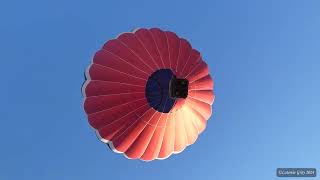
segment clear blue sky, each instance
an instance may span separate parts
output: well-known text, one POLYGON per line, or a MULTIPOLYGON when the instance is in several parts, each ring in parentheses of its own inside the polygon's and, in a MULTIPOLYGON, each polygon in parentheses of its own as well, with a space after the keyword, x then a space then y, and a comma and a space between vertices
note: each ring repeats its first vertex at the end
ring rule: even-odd
POLYGON ((240 0, 175 1, 171 0, 143 1, 111 1, 103 0, 95 1, 57 0, 53 1, 37 0, 21 1, 0 1, 0 59, 1 65, 0 112, 1 116, 0 137, 0 180, 67 180, 134 179, 169 180, 173 179, 261 180, 280 179, 275 176, 277 167, 312 167, 320 169, 320 0, 240 0), (100 48, 105 41, 124 31, 128 31, 137 27, 158 27, 176 32, 189 40, 195 48, 199 49, 209 66, 215 81, 216 100, 214 104, 213 115, 209 121, 206 130, 194 145, 190 146, 181 154, 172 156, 166 160, 147 163, 137 160, 129 160, 111 151, 97 139, 87 120, 82 108, 82 97, 80 88, 84 80, 83 71, 90 61, 94 52, 100 48))

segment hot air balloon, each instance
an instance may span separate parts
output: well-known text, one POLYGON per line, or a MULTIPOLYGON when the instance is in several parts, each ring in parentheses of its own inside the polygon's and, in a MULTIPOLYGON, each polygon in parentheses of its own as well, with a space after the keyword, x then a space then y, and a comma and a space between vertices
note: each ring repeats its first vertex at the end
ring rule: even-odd
POLYGON ((189 145, 193 144, 206 127, 206 123, 212 113, 212 105, 214 100, 213 83, 207 64, 203 60, 199 52, 193 48, 187 40, 179 37, 175 33, 157 28, 146 29, 140 28, 130 32, 123 33, 114 39, 107 41, 100 50, 96 52, 91 63, 85 72, 86 80, 82 88, 84 99, 84 108, 90 125, 94 128, 99 139, 110 147, 114 152, 123 153, 128 159, 140 159, 146 161, 157 159, 164 159, 173 154, 180 153, 189 145))

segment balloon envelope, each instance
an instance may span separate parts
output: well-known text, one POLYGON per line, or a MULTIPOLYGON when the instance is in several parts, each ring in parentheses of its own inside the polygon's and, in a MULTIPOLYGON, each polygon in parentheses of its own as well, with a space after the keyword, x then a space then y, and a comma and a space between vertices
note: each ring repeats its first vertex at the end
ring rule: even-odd
POLYGON ((175 33, 154 28, 148 29, 141 28, 131 32, 120 34, 117 38, 110 40, 95 54, 92 62, 86 71, 86 80, 82 88, 84 99, 84 109, 87 114, 89 123, 96 131, 97 136, 115 152, 120 153, 131 159, 141 159, 147 161, 168 158, 171 154, 181 152, 189 145, 194 143, 200 133, 204 131, 207 121, 211 115, 211 107, 214 100, 213 83, 208 67, 197 50, 193 49, 188 41, 178 37, 175 33))

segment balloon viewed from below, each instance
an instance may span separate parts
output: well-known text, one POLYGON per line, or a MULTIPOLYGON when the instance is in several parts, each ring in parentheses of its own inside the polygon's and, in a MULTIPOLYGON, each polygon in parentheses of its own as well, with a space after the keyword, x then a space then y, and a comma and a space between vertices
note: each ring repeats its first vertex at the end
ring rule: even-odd
POLYGON ((149 161, 156 159, 165 159, 174 153, 178 153, 195 142, 199 134, 204 131, 207 121, 211 115, 211 107, 214 100, 213 87, 213 81, 209 73, 208 67, 197 50, 193 49, 187 40, 178 37, 175 33, 168 31, 163 31, 157 28, 145 29, 141 28, 133 32, 123 33, 115 39, 110 40, 95 54, 92 62, 86 72, 86 80, 82 88, 84 99, 84 109, 87 114, 89 123, 96 131, 97 136, 115 152, 122 153, 128 158, 149 161))

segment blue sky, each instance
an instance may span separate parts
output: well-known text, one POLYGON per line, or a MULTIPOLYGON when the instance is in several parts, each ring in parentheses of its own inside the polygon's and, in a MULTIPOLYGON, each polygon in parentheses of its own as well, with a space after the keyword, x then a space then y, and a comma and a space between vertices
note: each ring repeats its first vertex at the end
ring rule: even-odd
POLYGON ((172 1, 168 0, 146 1, 65 1, 61 0, 51 1, 38 0, 22 1, 0 1, 0 32, 1 92, 0 111, 1 116, 0 137, 0 180, 58 180, 138 179, 167 180, 176 179, 263 180, 278 179, 275 175, 277 167, 312 167, 320 169, 320 69, 320 1, 314 0, 244 0, 172 1), (93 129, 89 126, 82 108, 82 96, 80 90, 83 80, 83 72, 94 54, 105 41, 124 31, 128 31, 137 27, 158 27, 176 32, 180 36, 188 39, 209 64, 211 73, 215 81, 216 100, 213 109, 213 115, 209 121, 206 130, 194 145, 190 146, 181 154, 172 156, 166 160, 147 163, 136 160, 128 160, 121 155, 112 152, 96 138, 93 129))

